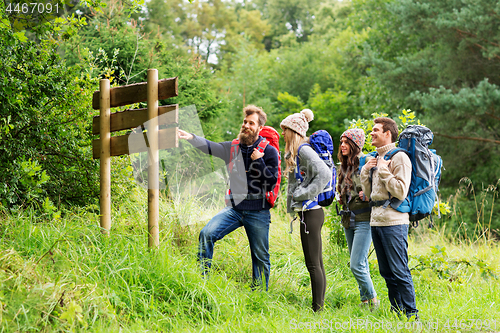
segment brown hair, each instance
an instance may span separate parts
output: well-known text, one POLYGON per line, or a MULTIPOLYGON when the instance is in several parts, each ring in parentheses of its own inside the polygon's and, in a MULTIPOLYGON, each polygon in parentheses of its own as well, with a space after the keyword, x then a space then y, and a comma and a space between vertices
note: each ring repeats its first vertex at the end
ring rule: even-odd
POLYGON ((350 152, 348 156, 342 155, 341 148, 339 144, 338 154, 337 156, 341 164, 341 167, 339 171, 337 189, 341 196, 348 193, 352 189, 353 185, 351 177, 353 173, 357 171, 359 166, 359 160, 358 155, 360 151, 359 147, 350 139, 346 137, 342 137, 346 139, 346 143, 350 146, 350 152), (341 185, 344 181, 345 178, 345 184, 344 188, 341 188, 341 185))
POLYGON ((267 120, 267 116, 263 109, 254 105, 247 105, 243 110, 245 117, 250 115, 256 113, 258 114, 259 126, 264 126, 267 120))
POLYGON ((382 124, 383 133, 384 132, 390 131, 391 135, 392 142, 396 142, 396 141, 398 137, 398 127, 396 123, 393 119, 385 117, 379 117, 375 119, 374 118, 374 123, 377 124, 382 124))

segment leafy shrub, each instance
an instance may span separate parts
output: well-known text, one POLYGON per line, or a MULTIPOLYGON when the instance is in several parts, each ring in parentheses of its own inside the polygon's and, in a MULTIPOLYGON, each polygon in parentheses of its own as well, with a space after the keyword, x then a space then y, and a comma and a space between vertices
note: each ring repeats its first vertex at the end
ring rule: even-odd
POLYGON ((89 127, 92 117, 87 107, 93 89, 91 82, 75 75, 71 68, 66 67, 57 52, 57 43, 47 40, 39 41, 39 45, 32 41, 21 41, 7 25, 5 21, 0 21, 0 25, 5 25, 0 30, 0 71, 2 75, 0 82, 0 122, 1 126, 0 145, 0 167, 3 171, 0 176, 0 200, 3 206, 11 208, 29 204, 42 205, 47 197, 55 203, 89 204, 89 198, 97 198, 98 189, 97 176, 97 163, 90 159, 90 142, 89 127))
POLYGON ((431 271, 440 279, 463 283, 469 268, 478 269, 482 278, 487 278, 491 277, 496 279, 498 278, 489 264, 483 260, 475 258, 469 259, 451 259, 448 255, 444 246, 435 245, 430 247, 431 249, 431 253, 426 255, 417 255, 411 257, 417 260, 418 264, 411 269, 419 274, 425 274, 424 271, 431 271))
POLYGON ((336 214, 333 210, 327 209, 329 210, 325 210, 325 225, 329 231, 329 239, 330 245, 334 247, 347 248, 347 243, 344 232, 344 229, 341 223, 341 217, 336 214))

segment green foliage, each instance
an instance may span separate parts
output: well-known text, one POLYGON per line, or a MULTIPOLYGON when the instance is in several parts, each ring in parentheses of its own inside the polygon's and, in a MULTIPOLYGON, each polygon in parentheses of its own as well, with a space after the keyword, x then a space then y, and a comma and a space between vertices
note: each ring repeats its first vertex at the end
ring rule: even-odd
POLYGON ((281 120, 279 115, 274 114, 275 107, 273 102, 276 98, 275 93, 270 91, 269 81, 273 74, 268 70, 271 59, 265 55, 261 54, 248 42, 243 41, 238 44, 237 51, 231 58, 230 61, 223 60, 219 74, 216 77, 215 82, 220 90, 224 92, 227 102, 227 106, 225 110, 218 118, 218 131, 222 133, 224 140, 231 140, 235 138, 239 132, 242 123, 243 115, 242 111, 243 107, 249 104, 253 104, 262 107, 268 116, 268 124, 276 125, 281 120))
MULTIPOLYGON (((342 24, 349 10, 347 5, 325 4, 320 10, 325 19, 332 16, 340 18, 331 27, 321 30, 325 37, 319 35, 298 43, 292 35, 289 42, 283 43, 285 39, 281 38, 282 46, 263 54, 248 44, 242 43, 237 52, 227 61, 223 59, 221 70, 217 75, 234 106, 221 116, 221 125, 227 126, 223 130, 230 132, 225 139, 229 139, 239 128, 239 112, 244 104, 256 104, 262 106, 268 114, 268 125, 278 127, 282 119, 292 113, 298 112, 303 108, 311 108, 315 114, 315 119, 310 125, 312 130, 327 129, 336 139, 345 129, 347 119, 368 116, 367 110, 388 107, 380 104, 390 99, 386 92, 375 90, 373 80, 365 80, 363 76, 366 70, 366 66, 352 59, 361 60, 364 52, 360 46, 368 36, 366 30, 357 32, 342 24)), ((277 4, 270 4, 264 11, 269 9, 277 4)))
MULTIPOLYGON (((146 240, 147 192, 141 191, 135 201, 124 202, 120 207, 113 206, 114 224, 108 237, 97 228, 99 216, 84 209, 73 209, 56 222, 37 223, 33 212, 21 212, 16 216, 3 216, 0 231, 0 329, 7 332, 21 331, 101 332, 120 331, 126 332, 157 331, 252 331, 283 332, 293 329, 295 323, 329 323, 356 322, 369 320, 374 323, 390 322, 394 325, 408 323, 403 319, 399 320, 391 313, 384 280, 378 273, 375 255, 370 262, 372 279, 381 302, 379 312, 368 312, 359 308, 359 290, 355 279, 349 269, 349 255, 344 246, 324 247, 324 262, 327 278, 325 309, 319 316, 310 311, 311 297, 309 273, 304 263, 299 232, 288 234, 289 225, 283 216, 274 214, 270 231, 271 283, 268 293, 252 292, 249 287, 251 278, 251 261, 246 234, 241 228, 217 243, 212 273, 208 278, 202 278, 196 261, 197 235, 202 226, 217 212, 217 208, 193 197, 186 201, 173 200, 174 204, 161 202, 160 246, 153 250, 148 249, 146 240), (193 223, 184 226, 181 221, 193 223)), ((494 277, 499 275, 498 246, 484 242, 473 245, 444 242, 433 232, 420 239, 409 236, 410 261, 419 311, 433 314, 430 320, 442 323, 458 318, 457 308, 469 318, 492 321, 498 317, 499 287, 494 277), (429 244, 439 244, 429 249, 429 244)), ((422 332, 434 332, 424 321, 422 332)), ((331 230, 325 225, 326 234, 331 230)))
POLYGON ((379 87, 388 92, 393 100, 398 100, 420 113, 425 122, 436 134, 436 143, 447 167, 447 176, 442 179, 446 186, 454 186, 464 176, 470 177, 474 182, 481 181, 492 183, 496 181, 495 171, 500 167, 499 152, 499 111, 497 100, 499 82, 497 77, 499 46, 499 23, 495 14, 498 9, 498 2, 493 0, 471 1, 460 1, 448 0, 437 2, 428 0, 421 1, 411 0, 400 1, 382 0, 353 0, 354 9, 350 17, 352 26, 359 30, 370 27, 369 34, 364 45, 364 63, 370 66, 370 75, 375 78, 379 87))
MULTIPOLYGON (((365 144, 362 150, 366 153, 374 151, 375 147, 371 145, 371 138, 370 134, 372 130, 374 124, 373 120, 378 117, 388 117, 389 115, 385 113, 373 113, 369 119, 364 118, 354 119, 350 121, 348 129, 356 128, 360 128, 364 130, 365 134, 365 144)), ((423 125, 420 121, 416 116, 414 112, 410 110, 402 109, 400 114, 395 120, 398 124, 398 132, 400 133, 409 125, 423 125)))
POLYGON ((441 215, 447 215, 451 213, 451 207, 449 206, 449 202, 438 201, 440 202, 438 203, 437 201, 435 204, 432 212, 436 215, 440 214, 441 215))
POLYGON ((415 94, 421 101, 423 106, 429 110, 436 110, 431 118, 427 117, 432 124, 436 137, 436 144, 446 146, 443 150, 443 158, 452 168, 448 168, 446 184, 466 176, 475 182, 494 183, 498 178, 498 167, 500 167, 500 125, 497 114, 497 106, 500 102, 500 86, 491 83, 486 78, 475 87, 470 88, 454 89, 447 89, 443 87, 436 89, 431 88, 428 93, 415 94), (460 164, 460 169, 454 166, 460 164), (450 117, 453 117, 453 121, 449 121, 450 117))
POLYGON ((307 41, 310 35, 313 33, 314 17, 315 8, 321 3, 316 0, 312 1, 300 0, 274 0, 268 1, 258 0, 254 2, 256 6, 263 14, 263 17, 271 23, 271 30, 267 35, 264 41, 267 50, 274 48, 279 47, 284 36, 289 35, 298 41, 307 41))
MULTIPOLYGON (((173 77, 178 77, 179 87, 179 96, 164 101, 160 101, 160 105, 178 104, 182 107, 195 105, 206 134, 215 138, 221 135, 214 130, 213 119, 227 107, 226 102, 213 87, 211 72, 205 65, 204 61, 196 54, 188 54, 187 50, 175 46, 174 42, 157 38, 142 31, 142 27, 134 19, 130 19, 120 9, 127 5, 127 1, 113 0, 101 12, 89 17, 89 24, 73 38, 63 45, 64 56, 70 64, 80 64, 82 71, 89 73, 92 78, 109 78, 117 86, 147 81, 147 69, 157 68, 159 79, 173 77)), ((141 103, 140 107, 145 107, 145 103, 141 103)))
POLYGON ((438 225, 446 228, 447 236, 453 239, 472 240, 486 238, 484 239, 497 238, 500 236, 500 210, 498 204, 495 202, 499 194, 500 179, 497 183, 486 186, 475 184, 468 178, 464 178, 460 183, 460 187, 449 198, 450 214, 434 222, 438 225), (480 190, 476 190, 479 186, 480 190))
POLYGON ((49 181, 50 177, 47 175, 46 170, 42 170, 42 166, 36 161, 28 160, 24 160, 24 156, 15 161, 12 170, 14 173, 14 178, 19 180, 18 181, 19 188, 12 192, 3 194, 7 196, 3 202, 6 207, 8 202, 16 199, 14 197, 18 191, 23 192, 26 204, 30 204, 43 198, 45 194, 43 187, 49 181))
POLYGON ((77 304, 73 299, 67 307, 67 308, 58 318, 68 326, 70 330, 74 330, 76 327, 83 328, 83 329, 87 328, 88 324, 85 320, 82 313, 83 311, 81 306, 77 304))
POLYGON ((324 226, 329 230, 329 234, 328 243, 335 248, 347 249, 347 242, 345 236, 344 229, 341 223, 341 217, 331 210, 326 210, 324 226))
POLYGON ((291 95, 299 97, 302 102, 307 103, 315 84, 319 84, 323 91, 336 86, 336 81, 337 77, 332 77, 331 68, 335 67, 336 63, 332 66, 329 62, 333 62, 332 55, 326 48, 327 47, 323 41, 319 41, 309 43, 299 44, 293 47, 286 47, 271 51, 268 55, 269 61, 270 80, 267 84, 270 89, 276 94, 279 92, 287 92, 291 95))
POLYGON ((45 202, 45 195, 53 202, 60 203, 87 204, 90 197, 95 199, 98 186, 96 180, 96 163, 89 159, 90 136, 87 131, 92 118, 85 105, 92 91, 91 83, 82 78, 65 65, 57 53, 57 44, 48 40, 40 41, 40 45, 30 41, 23 42, 18 39, 10 28, 2 29, 0 33, 0 70, 3 74, 0 84, 0 101, 2 108, 0 115, 3 126, 0 142, 1 157, 0 164, 3 171, 0 181, 3 185, 0 190, 0 199, 3 205, 10 208, 22 205, 33 204, 40 206, 45 202))
POLYGON ((310 127, 311 134, 314 130, 324 129, 328 131, 334 140, 335 143, 345 130, 344 120, 354 114, 353 102, 348 93, 342 90, 336 91, 329 89, 325 92, 321 92, 319 85, 316 84, 311 91, 311 96, 309 99, 309 106, 315 113, 315 118, 310 127))
POLYGON ((462 259, 458 260, 449 258, 449 257, 444 246, 435 245, 430 247, 431 249, 431 253, 427 255, 423 255, 411 256, 418 261, 418 264, 410 270, 416 271, 418 275, 422 275, 426 277, 430 280, 433 278, 426 273, 431 271, 440 279, 451 281, 455 281, 460 284, 466 282, 467 275, 470 271, 467 267, 472 267, 478 270, 483 279, 491 278, 498 279, 492 268, 488 263, 481 259, 473 258, 462 259))
MULTIPOLYGON (((207 89, 211 84, 211 73, 200 59, 176 48, 142 34, 134 23, 126 24, 135 2, 111 1, 109 5, 96 12, 90 8, 78 7, 87 14, 87 22, 92 23, 73 37, 75 31, 62 37, 68 40, 61 44, 55 43, 62 33, 57 24, 63 17, 56 19, 49 32, 38 32, 37 43, 21 39, 23 35, 16 35, 10 28, 2 29, 0 41, 2 62, 0 68, 4 75, 0 82, 0 98, 3 108, 0 114, 0 148, 2 152, 0 164, 5 171, 1 177, 0 198, 2 206, 9 209, 24 205, 32 205, 50 216, 58 216, 54 204, 90 205, 98 201, 98 165, 90 156, 92 116, 98 112, 89 111, 92 92, 98 89, 98 78, 109 78, 113 86, 145 81, 146 68, 158 67, 160 78, 179 76, 179 97, 161 103, 178 103, 182 106, 196 104, 206 135, 216 139, 219 135, 214 129, 215 125, 211 120, 227 106, 215 89, 207 89), (31 163, 33 171, 27 169, 26 163, 31 163)), ((121 201, 134 184, 130 182, 131 170, 119 161, 120 169, 113 168, 112 184, 115 197, 121 201)), ((76 21, 68 24, 75 29, 79 27, 76 21)), ((6 26, 9 22, 2 18, 2 24, 6 26)), ((80 17, 78 22, 84 22, 84 17, 80 17)))
POLYGON ((287 92, 281 93, 282 92, 278 93, 277 100, 282 104, 283 108, 289 110, 290 114, 297 113, 304 109, 304 105, 300 98, 295 96, 291 95, 287 92))
MULTIPOLYGON (((36 3, 25 0, 17 1, 12 1, 8 0, 3 2, 1 6, 3 12, 8 20, 8 24, 13 30, 16 36, 20 41, 25 42, 28 38, 38 40, 43 38, 48 35, 54 38, 66 38, 75 33, 77 29, 85 24, 85 19, 76 17, 69 13, 75 5, 68 0, 57 0, 46 3, 36 3)), ((86 3, 90 6, 98 7, 101 3, 97 0, 86 3)))

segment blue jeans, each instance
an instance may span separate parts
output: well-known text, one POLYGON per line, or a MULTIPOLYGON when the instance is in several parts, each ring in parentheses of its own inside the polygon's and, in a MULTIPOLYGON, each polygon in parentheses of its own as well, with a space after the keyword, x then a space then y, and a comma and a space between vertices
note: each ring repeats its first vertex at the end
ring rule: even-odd
POLYGON ((213 256, 213 250, 215 242, 221 239, 228 234, 240 227, 244 226, 249 242, 252 261, 252 277, 253 279, 252 288, 262 285, 262 275, 264 273, 266 292, 268 288, 270 269, 269 240, 269 227, 271 220, 269 210, 253 211, 243 211, 230 207, 226 207, 213 217, 201 231, 199 237, 199 249, 198 258, 201 263, 204 274, 209 270, 213 256))
POLYGON ((417 314, 415 294, 412 278, 408 265, 408 255, 407 251, 408 245, 407 239, 408 233, 408 225, 393 225, 395 226, 371 227, 373 242, 377 256, 381 276, 385 279, 388 290, 388 294, 391 305, 391 310, 398 312, 404 312, 408 318, 417 314))
POLYGON ((370 275, 368 260, 368 254, 371 242, 371 236, 370 221, 363 221, 361 222, 354 222, 354 226, 346 229, 344 227, 345 235, 350 255, 350 268, 357 281, 362 302, 376 297, 376 294, 370 275))

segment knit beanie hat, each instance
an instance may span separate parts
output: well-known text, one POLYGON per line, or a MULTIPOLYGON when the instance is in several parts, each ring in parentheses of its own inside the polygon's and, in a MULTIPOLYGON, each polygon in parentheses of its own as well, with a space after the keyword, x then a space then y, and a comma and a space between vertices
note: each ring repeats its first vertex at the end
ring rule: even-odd
POLYGON ((342 137, 339 138, 346 137, 354 142, 357 147, 361 150, 362 150, 365 142, 365 135, 364 130, 363 130, 359 128, 352 128, 354 129, 349 129, 344 132, 341 136, 342 137))
POLYGON ((309 109, 305 109, 298 113, 292 114, 287 117, 280 123, 280 127, 283 129, 286 127, 296 132, 304 138, 309 127, 308 122, 312 121, 314 118, 313 112, 309 109))

